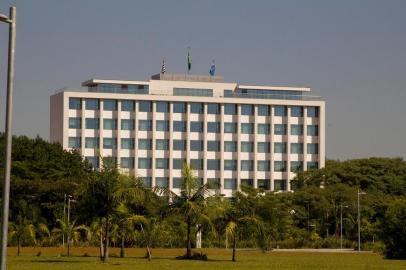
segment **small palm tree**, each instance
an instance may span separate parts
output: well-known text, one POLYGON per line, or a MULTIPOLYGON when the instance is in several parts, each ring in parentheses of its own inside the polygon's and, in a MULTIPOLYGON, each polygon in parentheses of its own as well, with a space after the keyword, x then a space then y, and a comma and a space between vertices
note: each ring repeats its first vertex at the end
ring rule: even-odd
POLYGON ((9 228, 9 239, 10 239, 17 242, 17 256, 21 255, 20 254, 21 246, 23 242, 36 242, 36 230, 34 225, 24 218, 18 215, 17 222, 14 223, 10 223, 9 228))
POLYGON ((188 259, 192 258, 192 246, 191 242, 192 228, 195 228, 197 224, 209 224, 210 220, 207 214, 206 200, 210 195, 209 188, 211 187, 207 184, 199 185, 197 177, 195 176, 192 168, 187 163, 183 163, 182 174, 183 183, 181 189, 180 196, 166 188, 156 188, 155 190, 159 193, 168 196, 171 201, 169 205, 169 212, 182 217, 187 226, 186 243, 186 253, 184 257, 188 259))
POLYGON ((60 228, 55 228, 52 230, 52 234, 55 240, 60 240, 63 236, 63 235, 67 236, 67 255, 70 256, 70 245, 73 244, 78 244, 80 241, 82 239, 86 241, 90 241, 91 237, 90 229, 86 226, 84 225, 80 225, 76 226, 76 220, 75 220, 69 224, 65 223, 62 219, 57 219, 57 223, 59 227, 60 228))

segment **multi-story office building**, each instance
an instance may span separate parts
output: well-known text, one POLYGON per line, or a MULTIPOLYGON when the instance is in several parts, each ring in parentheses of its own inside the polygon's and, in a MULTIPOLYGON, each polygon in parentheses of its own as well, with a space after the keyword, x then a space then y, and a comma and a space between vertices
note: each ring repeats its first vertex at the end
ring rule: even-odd
POLYGON ((50 138, 52 142, 60 142, 64 149, 76 149, 96 167, 100 166, 100 156, 114 158, 121 170, 142 177, 146 186, 163 186, 178 191, 181 184, 181 168, 184 161, 189 162, 203 183, 209 182, 220 185, 220 192, 228 196, 242 184, 263 188, 267 190, 291 190, 290 181, 297 171, 323 167, 325 162, 325 102, 319 98, 310 95, 310 88, 248 85, 224 82, 223 78, 218 76, 207 76, 164 74, 159 74, 151 77, 150 81, 128 81, 91 79, 82 84, 88 91, 62 90, 51 96, 50 125, 50 138))

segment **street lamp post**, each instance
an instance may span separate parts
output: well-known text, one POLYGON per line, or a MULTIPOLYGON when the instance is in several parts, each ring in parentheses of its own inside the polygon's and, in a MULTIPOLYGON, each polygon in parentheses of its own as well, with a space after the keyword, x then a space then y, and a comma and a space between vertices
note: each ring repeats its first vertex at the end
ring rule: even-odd
MULTIPOLYGON (((65 192, 64 197, 63 213, 63 221, 65 225, 66 223, 66 200, 67 196, 65 192)), ((65 237, 65 232, 63 232, 62 235, 62 246, 64 249, 65 237)))
POLYGON ((72 202, 76 202, 76 200, 73 200, 71 195, 67 195, 68 200, 67 213, 67 246, 67 252, 68 258, 70 255, 70 229, 71 231, 70 224, 70 203, 72 202))
POLYGON ((5 124, 5 159, 4 180, 2 194, 2 229, 0 251, 0 270, 6 270, 7 250, 8 221, 9 215, 9 206, 10 184, 11 162, 12 140, 12 110, 13 106, 12 102, 13 98, 14 78, 15 49, 16 27, 16 7, 10 7, 10 15, 8 18, 6 15, 0 14, 0 22, 9 23, 9 35, 8 58, 7 85, 6 121, 5 124))
POLYGON ((357 196, 358 194, 357 199, 358 203, 357 204, 358 220, 358 252, 360 252, 361 248, 361 229, 360 212, 360 195, 364 195, 367 193, 360 191, 358 188, 357 196))
POLYGON ((342 211, 343 213, 343 207, 345 208, 349 208, 348 207, 346 204, 344 207, 342 203, 341 202, 340 209, 340 246, 342 250, 343 248, 343 216, 342 211))

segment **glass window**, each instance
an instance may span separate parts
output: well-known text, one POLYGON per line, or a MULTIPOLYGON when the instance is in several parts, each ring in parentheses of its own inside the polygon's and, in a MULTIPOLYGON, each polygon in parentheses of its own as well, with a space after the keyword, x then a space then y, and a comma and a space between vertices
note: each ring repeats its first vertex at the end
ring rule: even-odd
POLYGON ((106 130, 113 130, 117 129, 117 119, 103 119, 103 128, 106 130))
POLYGON ((237 133, 237 123, 229 123, 225 122, 224 125, 224 133, 237 133))
POLYGON ((152 158, 138 158, 138 168, 141 169, 151 169, 152 164, 151 159, 152 158))
POLYGON ((162 102, 156 102, 156 112, 160 112, 167 113, 169 112, 169 103, 167 102, 160 101, 162 102))
POLYGON ((103 138, 103 148, 106 149, 116 149, 117 147, 117 139, 115 138, 103 138))
POLYGON ((207 170, 220 170, 220 160, 216 159, 207 159, 207 170))
POLYGON ((142 177, 143 183, 143 185, 147 188, 151 188, 152 186, 152 178, 150 177, 142 177))
POLYGON ((103 100, 103 109, 106 111, 113 111, 117 110, 117 102, 116 100, 112 100, 106 99, 107 100, 103 100))
POLYGON ((258 142, 257 147, 258 147, 257 152, 260 153, 270 153, 270 143, 268 142, 258 142))
POLYGON ((156 131, 161 131, 168 132, 169 130, 169 121, 165 120, 157 120, 156 123, 156 131))
POLYGON ((208 122, 207 125, 207 132, 210 133, 219 133, 220 131, 220 123, 218 122, 208 122))
POLYGON ((156 150, 169 150, 169 140, 167 139, 157 139, 156 142, 156 150))
POLYGON ((218 178, 207 178, 207 184, 208 184, 210 189, 216 189, 220 188, 221 184, 220 186, 220 179, 218 178))
POLYGON ((176 113, 186 113, 186 103, 182 102, 174 102, 173 105, 173 112, 176 113))
POLYGON ((310 136, 319 136, 319 132, 318 129, 319 131, 318 125, 308 125, 307 128, 307 135, 310 136))
POLYGON ((251 123, 242 123, 241 126, 241 133, 244 134, 253 134, 254 132, 254 125, 251 123))
POLYGON ((213 96, 213 89, 207 89, 189 88, 173 88, 173 95, 176 96, 213 96))
POLYGON ((150 139, 139 139, 138 142, 138 149, 143 150, 151 150, 152 148, 152 140, 150 139))
POLYGON ((252 105, 245 104, 241 105, 241 115, 254 115, 254 106, 252 105))
POLYGON ((252 142, 241 142, 241 152, 253 152, 254 149, 253 144, 252 142))
POLYGON ((274 145, 274 153, 281 153, 285 154, 287 151, 286 143, 284 142, 275 142, 274 145))
POLYGON ((290 148, 290 152, 293 154, 303 154, 303 143, 291 143, 290 148))
POLYGON ((134 101, 130 100, 122 100, 121 103, 121 111, 128 111, 133 112, 135 108, 134 101))
POLYGON ((290 166, 290 171, 293 172, 303 171, 303 162, 301 161, 291 161, 290 166))
POLYGON ((227 115, 237 115, 237 105, 235 104, 224 104, 224 114, 227 115))
POLYGON ((155 159, 156 163, 155 165, 156 169, 169 169, 169 159, 167 158, 157 158, 155 159))
POLYGON ((152 105, 151 101, 139 101, 139 109, 138 107, 139 112, 152 112, 152 105))
POLYGON ((318 169, 319 167, 318 162, 316 161, 309 161, 311 162, 307 162, 307 170, 314 169, 318 169))
POLYGON ((120 167, 123 168, 133 169, 134 167, 134 157, 121 157, 120 163, 120 167))
POLYGON ((190 124, 190 132, 204 132, 204 124, 203 122, 191 121, 190 124))
POLYGON ((85 148, 96 149, 94 148, 99 148, 99 138, 97 137, 86 137, 85 140, 85 148))
POLYGON ((224 144, 224 152, 237 152, 237 142, 233 141, 225 141, 224 144))
POLYGON ((241 160, 241 171, 253 171, 253 161, 251 160, 241 160))
POLYGON ((203 170, 203 160, 201 159, 190 159, 190 165, 193 170, 203 170))
POLYGON ((172 188, 180 188, 178 189, 182 188, 183 182, 183 178, 181 177, 174 177, 173 179, 172 188))
POLYGON ((121 148, 124 149, 134 149, 134 139, 130 138, 121 138, 121 148))
POLYGON ((310 117, 319 117, 319 107, 307 107, 307 116, 310 117))
POLYGON ((139 128, 138 126, 139 131, 152 131, 152 120, 139 120, 139 128))
POLYGON ((173 140, 173 150, 182 151, 186 151, 186 141, 184 140, 173 140))
POLYGON ((81 137, 69 137, 68 140, 68 147, 71 148, 80 148, 81 146, 81 137))
POLYGON ((286 172, 286 161, 274 161, 274 171, 277 172, 286 172))
POLYGON ((99 100, 97 99, 86 99, 85 102, 85 106, 86 110, 98 110, 99 108, 99 100))
POLYGON ((202 103, 190 103, 191 105, 190 104, 190 109, 191 113, 196 114, 203 114, 204 112, 204 104, 202 103))
POLYGON ((135 126, 134 120, 132 119, 122 119, 121 122, 121 130, 134 130, 135 126))
POLYGON ((259 189, 270 190, 270 179, 258 179, 258 187, 259 189))
POLYGON ((303 107, 299 106, 292 106, 291 109, 291 116, 294 117, 303 117, 303 107))
POLYGON ((237 179, 233 178, 226 178, 228 179, 224 179, 224 189, 228 189, 235 190, 237 189, 237 179))
POLYGON ((167 177, 156 177, 155 180, 156 187, 164 188, 168 188, 169 186, 169 178, 167 177))
POLYGON ((319 143, 308 143, 307 146, 307 154, 317 154, 319 153, 318 144, 319 143))
POLYGON ((191 149, 189 150, 194 151, 203 151, 203 141, 199 140, 191 140, 190 143, 190 147, 191 149))
POLYGON ((69 109, 75 109, 80 110, 81 108, 81 99, 79 98, 69 98, 69 109))
POLYGON ((254 187, 253 186, 253 179, 241 179, 241 185, 246 186, 254 187))
POLYGON ((270 171, 270 164, 269 160, 258 160, 257 169, 259 171, 270 171))
POLYGON ((274 134, 277 135, 285 135, 287 134, 286 129, 286 124, 275 124, 274 127, 274 134))
POLYGON ((210 114, 220 114, 220 104, 214 103, 208 103, 207 106, 208 110, 207 113, 210 114))
POLYGON ((300 136, 303 135, 303 125, 292 124, 291 127, 291 135, 296 135, 300 136))
POLYGON ((224 97, 232 97, 233 95, 233 90, 224 90, 224 97))
POLYGON ((275 107, 275 116, 285 116, 287 115, 287 111, 286 106, 278 105, 276 106, 275 107))
POLYGON ((287 181, 284 179, 275 179, 274 182, 274 190, 277 191, 285 191, 287 188, 287 184, 286 186, 287 181))
POLYGON ((269 116, 270 114, 270 110, 268 105, 258 105, 258 115, 261 116, 269 116))
POLYGON ((85 157, 86 159, 93 168, 99 168, 99 157, 95 156, 87 156, 85 157))
POLYGON ((224 160, 224 170, 228 170, 235 171, 237 170, 237 160, 224 160))
POLYGON ((85 122, 86 129, 95 129, 93 130, 99 129, 99 118, 87 118, 86 117, 85 122))
POLYGON ((183 168, 183 164, 185 161, 185 159, 173 159, 173 169, 181 169, 183 168))
POLYGON ((69 117, 69 128, 78 129, 82 128, 81 127, 81 118, 77 117, 69 117))
POLYGON ((263 134, 267 135, 270 134, 270 124, 258 124, 258 134, 263 134))
POLYGON ((207 151, 211 151, 218 152, 220 151, 220 142, 218 141, 207 141, 207 151))
POLYGON ((186 121, 174 121, 173 124, 173 131, 176 132, 186 132, 186 121))

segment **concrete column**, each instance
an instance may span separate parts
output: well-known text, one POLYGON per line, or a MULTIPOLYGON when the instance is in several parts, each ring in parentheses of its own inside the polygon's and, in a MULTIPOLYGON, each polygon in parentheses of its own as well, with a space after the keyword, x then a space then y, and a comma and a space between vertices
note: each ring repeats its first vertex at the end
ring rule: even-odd
POLYGON ((99 135, 99 152, 100 160, 99 165, 101 168, 103 161, 102 163, 103 151, 103 117, 104 105, 104 101, 105 100, 101 99, 99 101, 99 131, 98 129, 99 135))
POLYGON ((287 131, 286 139, 286 143, 287 147, 285 156, 284 160, 286 160, 286 174, 285 172, 287 182, 286 183, 286 190, 289 191, 291 190, 291 186, 290 182, 291 178, 290 165, 290 147, 291 149, 290 145, 291 139, 290 140, 291 126, 291 106, 288 106, 287 109, 287 118, 286 125, 287 123, 287 128, 286 133, 287 131))
MULTIPOLYGON (((114 134, 115 132, 116 136, 117 144, 116 155, 117 163, 119 168, 121 168, 121 103, 122 105, 121 100, 117 100, 117 109, 116 113, 117 125, 117 129, 112 133, 114 134)), ((113 113, 113 117, 114 119, 114 115, 113 113)))
POLYGON ((133 150, 134 156, 134 175, 137 176, 138 174, 138 107, 139 107, 138 103, 134 101, 134 110, 133 114, 134 122, 134 145, 134 152, 133 150))
POLYGON ((152 187, 154 187, 156 186, 155 175, 155 156, 156 158, 155 151, 155 144, 156 120, 156 112, 155 106, 156 108, 156 103, 151 101, 151 105, 152 113, 151 111, 152 117, 152 129, 151 136, 148 136, 149 139, 152 139, 151 158, 151 177, 152 187))
POLYGON ((253 144, 254 150, 253 148, 254 153, 253 160, 254 164, 253 179, 253 186, 254 188, 258 188, 257 169, 257 156, 258 152, 257 145, 258 138, 257 137, 258 129, 257 124, 258 126, 258 118, 257 120, 258 114, 258 106, 256 105, 254 105, 254 140, 253 144))
POLYGON ((169 102, 169 121, 168 119, 169 125, 169 188, 172 188, 173 186, 173 143, 173 103, 171 102, 169 102))
POLYGON ((271 165, 270 178, 270 190, 273 191, 274 189, 274 182, 275 178, 274 165, 275 158, 274 157, 274 140, 275 142, 274 135, 274 118, 275 116, 274 111, 275 113, 275 107, 272 105, 270 108, 270 115, 269 119, 270 127, 271 128, 269 136, 270 144, 271 159, 270 160, 271 165))
POLYGON ((81 134, 81 154, 84 158, 85 154, 85 110, 85 100, 83 97, 81 100, 81 134))
POLYGON ((186 121, 186 138, 185 136, 186 144, 186 160, 189 165, 190 163, 190 138, 190 103, 186 103, 186 110, 185 119, 184 117, 183 121, 186 121))
POLYGON ((319 110, 319 141, 318 139, 319 147, 319 168, 321 168, 325 167, 325 103, 324 103, 320 105, 319 110))
POLYGON ((224 104, 220 104, 220 155, 221 153, 220 160, 220 194, 224 194, 224 104))
POLYGON ((302 154, 303 169, 306 170, 307 166, 307 108, 308 107, 304 106, 303 113, 303 122, 302 120, 303 126, 303 135, 301 140, 298 141, 301 141, 303 144, 303 156, 302 154))
POLYGON ((204 119, 203 130, 204 128, 203 135, 204 133, 203 140, 203 144, 204 162, 204 178, 203 180, 205 185, 207 182, 207 103, 205 103, 203 104, 204 108, 204 119))
POLYGON ((241 106, 239 103, 237 106, 237 190, 241 190, 241 106))

